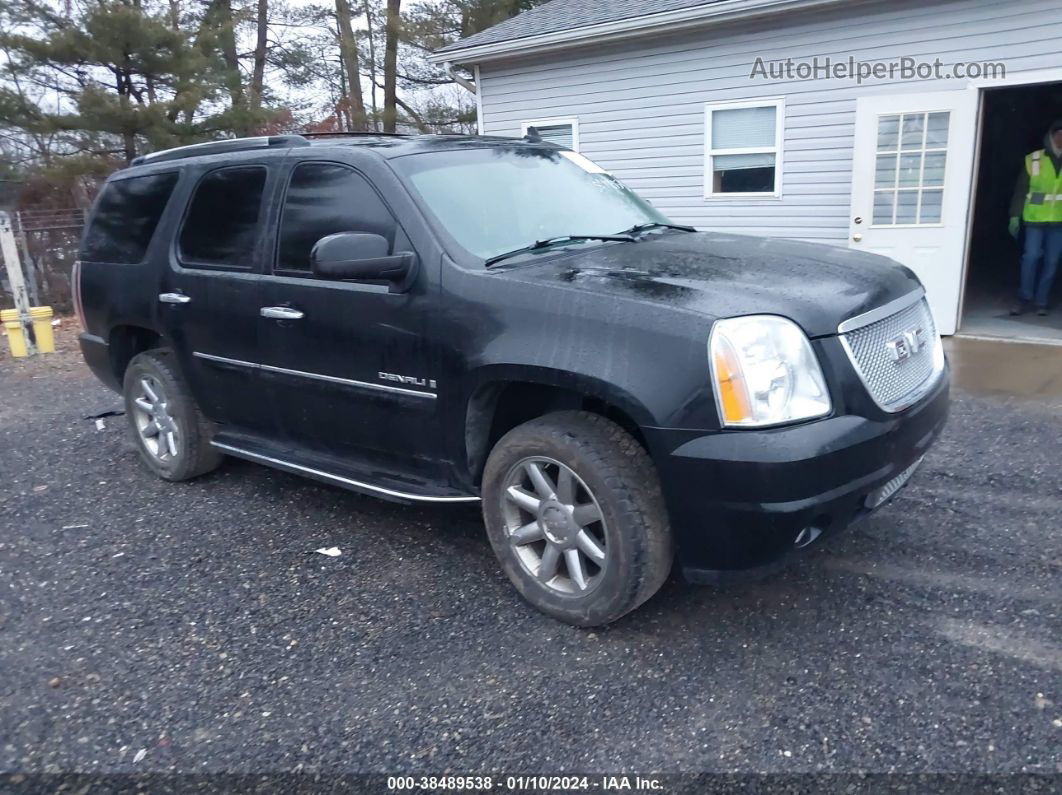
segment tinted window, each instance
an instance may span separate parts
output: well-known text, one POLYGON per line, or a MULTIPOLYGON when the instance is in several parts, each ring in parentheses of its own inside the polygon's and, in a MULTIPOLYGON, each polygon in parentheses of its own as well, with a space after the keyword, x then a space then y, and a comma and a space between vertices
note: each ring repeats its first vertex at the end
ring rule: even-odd
POLYGON ((202 179, 196 189, 180 236, 179 247, 181 258, 183 262, 237 267, 250 267, 266 177, 266 169, 258 166, 225 168, 210 172, 202 179))
POLYGON ((177 173, 172 172, 112 181, 104 186, 85 236, 81 260, 130 264, 141 262, 177 179, 177 173))
POLYGON ((367 180, 347 167, 335 164, 317 163, 303 163, 294 170, 284 203, 278 249, 277 268, 284 270, 310 270, 310 250, 322 237, 339 232, 366 232, 384 235, 393 251, 396 225, 391 214, 367 180))

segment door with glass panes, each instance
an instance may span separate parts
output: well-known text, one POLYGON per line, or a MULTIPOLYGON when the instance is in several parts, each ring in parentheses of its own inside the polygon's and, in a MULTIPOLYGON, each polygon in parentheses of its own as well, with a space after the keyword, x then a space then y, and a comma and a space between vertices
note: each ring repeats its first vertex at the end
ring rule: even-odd
POLYGON ((849 247, 886 255, 911 268, 923 282, 940 333, 953 334, 956 328, 964 263, 971 176, 977 124, 977 90, 860 97, 857 101, 849 239, 849 247))

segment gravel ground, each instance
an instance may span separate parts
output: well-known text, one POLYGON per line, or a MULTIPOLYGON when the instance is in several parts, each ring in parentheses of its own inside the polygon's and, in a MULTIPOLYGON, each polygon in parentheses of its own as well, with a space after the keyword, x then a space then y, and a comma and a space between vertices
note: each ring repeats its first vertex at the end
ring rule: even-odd
POLYGON ((234 460, 213 475, 188 484, 162 483, 138 464, 122 417, 106 418, 103 431, 86 418, 121 406, 82 366, 66 324, 55 356, 0 365, 0 771, 351 771, 372 772, 807 771, 1062 772, 1062 554, 1060 550, 1062 413, 1057 405, 956 395, 950 426, 914 481, 888 508, 769 580, 712 589, 671 582, 643 608, 608 628, 588 631, 563 626, 526 608, 500 573, 473 508, 396 506, 234 460), (313 550, 335 544, 343 553, 331 559, 313 550))

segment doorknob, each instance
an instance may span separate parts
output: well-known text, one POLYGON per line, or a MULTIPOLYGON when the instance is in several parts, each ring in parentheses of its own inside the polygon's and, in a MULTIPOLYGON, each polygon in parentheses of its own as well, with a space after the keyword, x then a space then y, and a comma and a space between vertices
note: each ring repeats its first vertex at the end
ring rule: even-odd
POLYGON ((188 304, 191 300, 189 296, 178 293, 163 293, 158 296, 158 300, 163 303, 176 304, 188 304))
POLYGON ((301 311, 290 307, 278 306, 271 307, 262 307, 260 310, 260 315, 266 318, 282 320, 295 320, 302 319, 305 314, 301 311))
POLYGON ((863 235, 860 233, 857 233, 853 234, 852 238, 855 242, 859 242, 863 239, 863 235))

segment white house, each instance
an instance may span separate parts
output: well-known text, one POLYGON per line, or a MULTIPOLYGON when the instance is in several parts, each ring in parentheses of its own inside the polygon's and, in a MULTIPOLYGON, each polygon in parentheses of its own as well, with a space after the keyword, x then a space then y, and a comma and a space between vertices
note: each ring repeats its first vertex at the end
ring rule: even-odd
POLYGON ((468 67, 474 74, 481 134, 519 136, 530 126, 594 159, 674 219, 700 228, 795 238, 886 253, 914 269, 925 284, 941 331, 1062 339, 1060 318, 1008 320, 1001 317, 1017 283, 1017 247, 1007 234, 1007 206, 1025 153, 1038 148, 1052 119, 1062 116, 1062 0, 554 0, 436 52, 435 62, 468 67))

